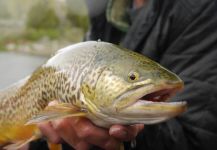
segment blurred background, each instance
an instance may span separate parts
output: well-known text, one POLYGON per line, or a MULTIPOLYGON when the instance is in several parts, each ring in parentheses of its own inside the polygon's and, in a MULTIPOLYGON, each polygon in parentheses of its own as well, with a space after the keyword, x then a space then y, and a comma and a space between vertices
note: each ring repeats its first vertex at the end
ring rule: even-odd
POLYGON ((29 74, 48 59, 55 51, 68 45, 82 41, 85 34, 88 28, 88 17, 87 8, 85 0, 37 0, 33 1, 27 0, 0 0, 0 89, 23 78, 29 74))

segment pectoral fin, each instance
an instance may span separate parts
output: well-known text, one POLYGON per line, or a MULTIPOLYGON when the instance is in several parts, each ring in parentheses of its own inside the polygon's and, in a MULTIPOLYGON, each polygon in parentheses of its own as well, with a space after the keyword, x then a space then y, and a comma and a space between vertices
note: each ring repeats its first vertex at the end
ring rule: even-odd
POLYGON ((61 104, 56 104, 51 106, 47 106, 44 110, 35 116, 26 123, 26 125, 33 124, 41 123, 42 122, 49 121, 62 118, 70 117, 74 116, 79 117, 87 115, 85 110, 68 103, 59 103, 61 104))

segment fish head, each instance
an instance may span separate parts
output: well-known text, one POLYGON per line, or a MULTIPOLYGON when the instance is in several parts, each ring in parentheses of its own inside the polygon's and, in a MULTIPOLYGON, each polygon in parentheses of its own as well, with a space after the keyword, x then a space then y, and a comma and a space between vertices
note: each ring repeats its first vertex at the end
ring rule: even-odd
POLYGON ((144 56, 134 52, 124 49, 117 47, 113 55, 110 59, 109 56, 103 60, 106 65, 97 80, 96 86, 94 88, 94 95, 91 100, 92 106, 92 112, 100 113, 118 119, 124 119, 128 123, 142 123, 149 124, 159 122, 168 119, 177 115, 183 112, 186 108, 186 102, 168 102, 169 98, 174 95, 184 87, 183 81, 175 74, 165 68, 156 62, 144 56))

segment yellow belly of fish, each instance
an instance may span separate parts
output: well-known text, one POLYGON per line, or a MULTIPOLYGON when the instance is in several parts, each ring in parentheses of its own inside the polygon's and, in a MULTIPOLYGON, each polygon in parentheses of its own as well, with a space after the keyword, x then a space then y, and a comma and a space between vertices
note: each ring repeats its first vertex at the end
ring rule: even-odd
MULTIPOLYGON (((32 141, 37 139, 41 137, 40 131, 39 130, 37 126, 38 125, 19 125, 21 126, 16 126, 10 127, 0 128, 0 145, 6 145, 8 146, 3 147, 7 150, 23 148, 22 147, 32 141), (6 144, 11 144, 9 145, 6 144)), ((48 146, 50 150, 60 150, 62 149, 60 144, 56 144, 48 143, 48 146)), ((1 146, 0 147, 1 149, 1 146)))
POLYGON ((40 131, 36 125, 30 125, 26 126, 22 125, 15 125, 12 127, 9 126, 0 128, 0 145, 3 145, 9 143, 13 143, 19 141, 24 141, 29 139, 35 134, 40 131))

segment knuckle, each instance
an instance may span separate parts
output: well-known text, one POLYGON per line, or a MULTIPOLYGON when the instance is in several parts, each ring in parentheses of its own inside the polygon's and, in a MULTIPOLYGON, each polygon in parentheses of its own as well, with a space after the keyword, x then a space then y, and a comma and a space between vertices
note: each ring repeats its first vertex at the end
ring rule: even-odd
POLYGON ((57 132, 62 130, 63 129, 67 127, 67 123, 63 121, 59 121, 54 123, 53 122, 53 127, 56 132, 57 130, 57 132))
POLYGON ((78 133, 78 137, 82 139, 86 139, 86 138, 90 137, 91 133, 91 128, 88 126, 84 126, 86 127, 81 128, 79 132, 78 133))
POLYGON ((60 139, 59 137, 55 136, 56 137, 52 137, 50 140, 49 138, 50 142, 57 144, 59 144, 61 140, 60 139))
POLYGON ((120 143, 114 140, 111 140, 109 141, 105 144, 103 148, 107 150, 112 150, 119 149, 120 145, 120 143))
POLYGON ((49 129, 49 126, 44 124, 38 124, 38 128, 40 129, 40 133, 41 132, 44 134, 47 129, 48 127, 49 129))
POLYGON ((83 141, 79 141, 81 142, 76 143, 74 147, 76 150, 88 150, 89 148, 89 144, 83 141))

